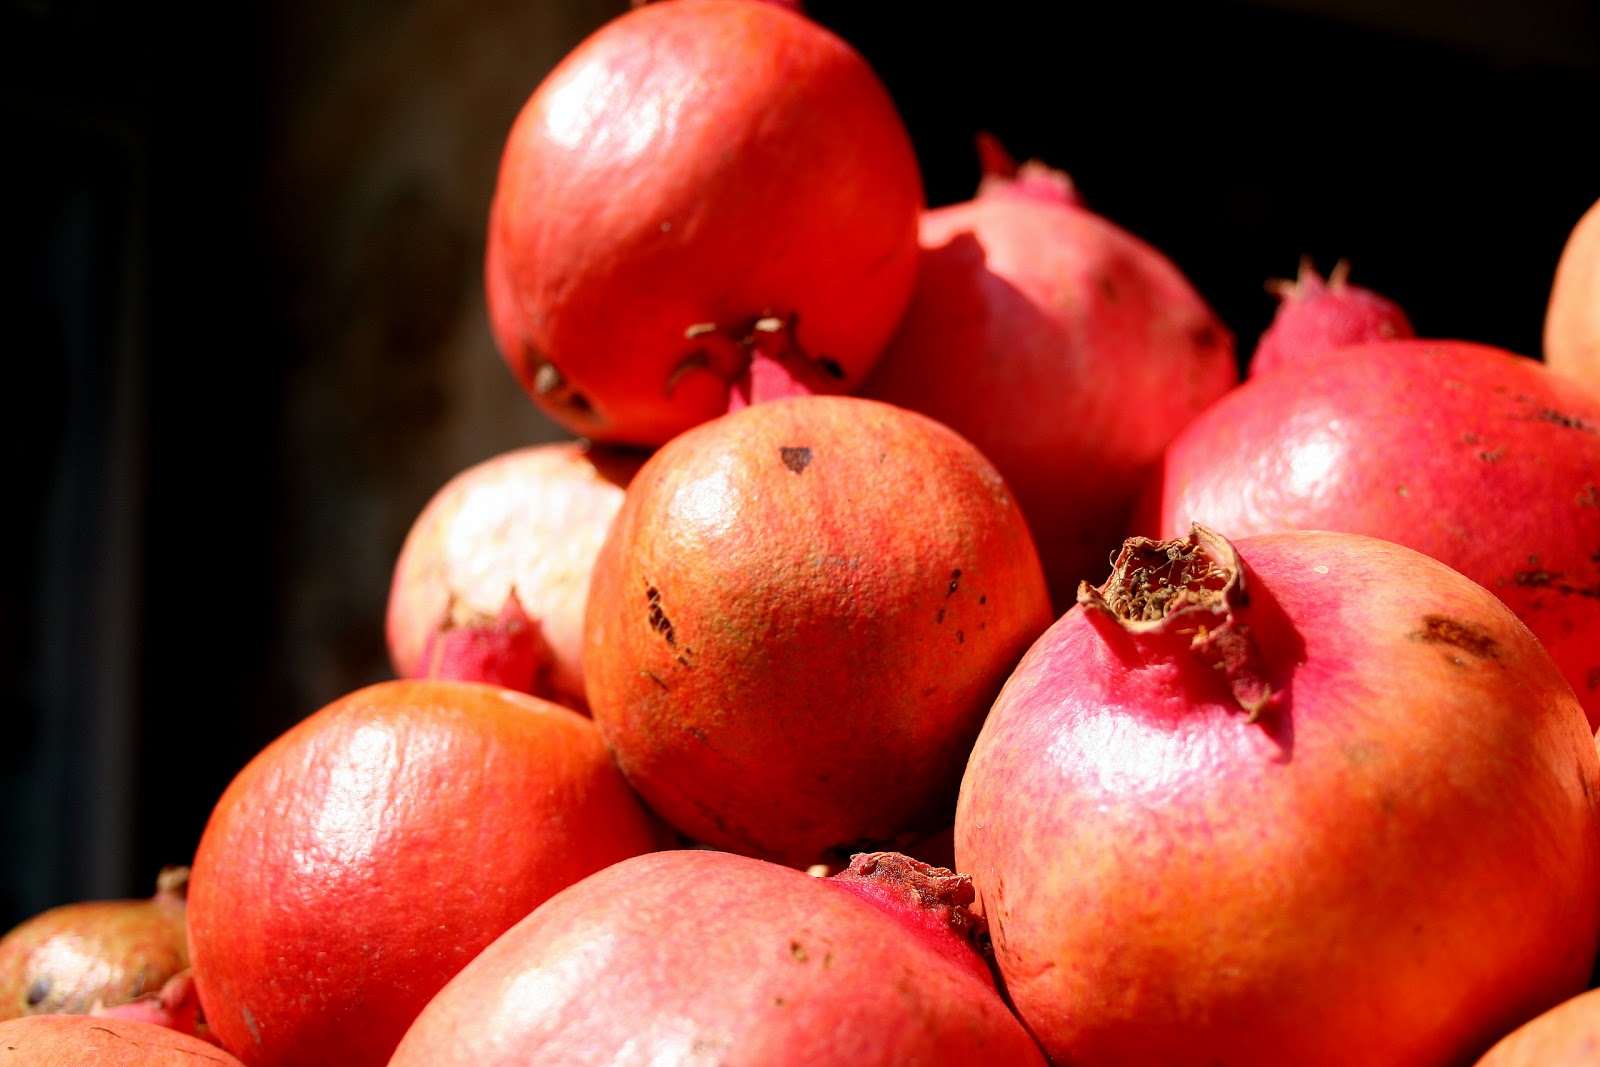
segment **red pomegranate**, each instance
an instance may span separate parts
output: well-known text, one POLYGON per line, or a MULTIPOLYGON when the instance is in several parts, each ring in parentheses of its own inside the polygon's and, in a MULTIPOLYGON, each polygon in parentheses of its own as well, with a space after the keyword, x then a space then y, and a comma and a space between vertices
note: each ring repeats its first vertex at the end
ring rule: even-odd
POLYGON ((735 388, 750 398, 752 361, 781 363, 776 389, 846 390, 857 385, 886 342, 907 303, 916 267, 916 219, 923 202, 920 171, 908 133, 886 89, 865 59, 841 38, 785 5, 734 0, 678 0, 630 9, 582 42, 534 91, 508 135, 489 220, 486 283, 494 335, 513 373, 545 411, 576 433, 593 440, 653 445, 728 409, 735 388))
POLYGON ((975 883, 1008 996, 1053 1062, 1079 1066, 1193 1064, 1397 1067, 1467 1063, 1507 1030, 1585 988, 1600 940, 1600 758, 1581 707, 1547 653, 1497 597, 1435 560, 1400 545, 1349 533, 1298 531, 1228 540, 1199 527, 1180 540, 1129 539, 1105 585, 1081 589, 1079 601, 1028 652, 995 704, 970 759, 956 816, 956 861, 975 883))
POLYGON ((418 1011, 464 963, 548 896, 606 865, 664 844, 658 824, 625 785, 592 722, 567 707, 480 683, 400 680, 366 687, 329 704, 268 745, 230 783, 211 814, 195 855, 189 901, 189 944, 205 1021, 222 1045, 255 1067, 381 1067, 418 1011))
POLYGON ((1537 362, 1494 347, 1459 341, 1412 340, 1372 343, 1339 349, 1254 376, 1191 423, 1170 444, 1131 529, 1138 533, 1176 538, 1198 521, 1232 537, 1293 528, 1349 531, 1394 541, 1434 556, 1499 595, 1545 644, 1586 707, 1591 722, 1600 727, 1600 400, 1537 362))
POLYGON ((468 468, 449 480, 424 507, 408 534, 395 567, 386 616, 387 643, 396 672, 403 677, 436 677, 493 683, 551 699, 580 710, 586 709, 582 672, 582 626, 592 562, 643 455, 576 442, 556 442, 514 449, 468 468))
POLYGON ((1042 573, 1028 529, 1000 474, 971 444, 931 418, 859 397, 813 396, 763 403, 703 424, 662 446, 635 476, 594 567, 585 633, 585 671, 590 708, 625 774, 653 808, 694 841, 799 866, 841 859, 876 842, 897 848, 948 826, 962 766, 990 702, 1021 653, 1052 619, 1042 573))
POLYGON ((900 1067, 911 1064, 983 1067, 1044 1067, 1040 1050, 1002 1001, 980 951, 983 923, 965 907, 973 898, 969 880, 893 854, 858 855, 847 872, 820 879, 764 861, 714 851, 679 851, 626 860, 583 881, 542 905, 466 967, 422 1012, 399 1046, 389 1067, 566 1067, 576 1064, 707 1062, 745 1067, 900 1067))
POLYGON ((0 1067, 243 1067, 239 1060, 227 1052, 196 1037, 149 1022, 68 1014, 45 1014, 0 1021, 0 1067))
POLYGON ((1103 579, 1142 481, 1176 431, 1238 381, 1232 336, 1176 265, 1146 242, 1083 207, 1067 176, 1035 162, 1017 167, 991 137, 979 140, 985 175, 975 199, 925 212, 920 229, 921 256, 916 288, 900 329, 860 393, 928 414, 968 437, 996 466, 1012 488, 1032 529, 1057 609, 1069 607, 1080 579, 1103 579))
POLYGON ((1370 289, 1348 283, 1349 261, 1339 260, 1326 279, 1321 278, 1309 257, 1302 259, 1295 281, 1277 280, 1268 283, 1268 290, 1280 300, 1273 321, 1260 337, 1248 364, 1248 373, 1253 376, 1286 362, 1317 355, 1321 351, 1364 342, 1414 338, 1416 333, 1404 311, 1394 301, 1370 289))
POLYGON ((188 867, 170 867, 159 873, 155 893, 151 898, 76 902, 57 906, 24 921, 0 939, 0 1019, 37 1014, 86 1014, 96 1007, 116 1005, 157 991, 167 980, 190 966, 185 937, 186 893, 190 872, 188 867))
POLYGON ((1563 247, 1551 285, 1543 328, 1543 355, 1551 369, 1581 384, 1596 396, 1600 396, 1600 199, 1577 220, 1563 247))

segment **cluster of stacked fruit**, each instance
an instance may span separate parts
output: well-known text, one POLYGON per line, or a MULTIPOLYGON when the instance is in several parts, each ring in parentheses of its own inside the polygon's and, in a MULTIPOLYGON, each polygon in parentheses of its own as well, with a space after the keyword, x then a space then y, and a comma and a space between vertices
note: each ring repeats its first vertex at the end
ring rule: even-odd
POLYGON ((460 473, 420 514, 396 566, 387 629, 397 679, 353 692, 311 715, 255 756, 218 800, 186 879, 174 875, 100 974, 61 948, 60 931, 105 924, 74 909, 39 917, 0 945, 4 1062, 78 1064, 115 1041, 138 1066, 195 1054, 262 1067, 590 1064, 1361 1064, 1415 1067, 1526 1063, 1600 1033, 1589 988, 1600 942, 1600 412, 1598 240, 1575 237, 1552 295, 1550 365, 1477 343, 1420 339, 1391 301, 1305 266, 1239 382, 1233 335, 1165 256, 1085 207, 1065 176, 980 139, 984 181, 971 202, 926 211, 914 152, 890 98, 860 55, 790 5, 756 0, 671 0, 630 10, 583 43, 534 92, 509 136, 489 225, 485 276, 495 336, 518 382, 577 439, 517 450, 460 473))

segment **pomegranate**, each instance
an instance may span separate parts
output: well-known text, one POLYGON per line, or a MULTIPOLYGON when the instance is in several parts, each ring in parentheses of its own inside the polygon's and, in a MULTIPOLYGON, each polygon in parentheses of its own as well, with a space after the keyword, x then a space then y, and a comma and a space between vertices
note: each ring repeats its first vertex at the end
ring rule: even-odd
POLYGON ((898 332, 860 393, 934 416, 968 438, 996 465, 1011 486, 1033 531, 1057 610, 1070 606, 1079 580, 1103 577, 1143 480, 1173 433, 1238 381, 1232 336, 1178 268, 1155 248, 1084 207, 1066 176, 1034 161, 1018 168, 991 137, 979 141, 985 173, 978 194, 970 201, 927 211, 921 219, 921 262, 914 295, 898 332))
POLYGON ((114 1005, 96 1004, 87 1014, 105 1018, 129 1019, 158 1024, 217 1043, 201 1018, 198 994, 194 981, 192 969, 185 969, 172 976, 157 990, 114 1005))
POLYGON ((659 825, 625 785, 591 721, 559 705, 484 683, 402 680, 376 684, 338 699, 290 729, 251 760, 223 792, 206 826, 193 863, 188 940, 205 1023, 223 1045, 255 1067, 379 1067, 418 1011, 463 964, 546 897, 606 865, 665 844, 659 825))
POLYGON ((737 404, 766 398, 751 382, 774 384, 780 393, 854 388, 877 357, 907 304, 916 268, 916 223, 923 201, 920 171, 908 133, 884 85, 862 56, 838 36, 783 4, 725 0, 678 0, 629 9, 579 44, 533 92, 508 135, 491 208, 485 268, 490 316, 500 350, 518 379, 545 411, 574 432, 593 440, 653 445, 727 410, 735 388, 737 404), (777 375, 751 369, 768 359, 783 366, 777 375))
POLYGON ((1592 724, 1600 727, 1600 398, 1550 372, 1542 363, 1493 347, 1459 341, 1412 340, 1370 343, 1333 350, 1250 378, 1181 431, 1169 446, 1131 527, 1134 532, 1174 538, 1198 521, 1231 537, 1291 528, 1343 530, 1392 540, 1436 557, 1499 595, 1542 640, 1583 702, 1592 724))
POLYGON ((196 1037, 149 1022, 71 1014, 46 1014, 0 1021, 0 1067, 243 1067, 239 1060, 227 1052, 196 1037))
POLYGON ((1476 1067, 1600 1067, 1600 989, 1591 989, 1568 1000, 1527 1022, 1501 1039, 1477 1062, 1476 1067))
POLYGON ((593 560, 643 455, 577 442, 557 442, 517 448, 475 465, 452 477, 425 506, 411 528, 397 560, 388 603, 386 633, 395 671, 403 677, 436 677, 487 682, 545 697, 579 710, 586 710, 582 672, 582 624, 593 560))
POLYGON ((1028 651, 997 700, 970 759, 957 808, 955 849, 990 925, 998 968, 1014 1006, 1054 1062, 1087 1067, 1160 1064, 1433 1065, 1468 1062, 1502 1033, 1585 987, 1600 941, 1600 758, 1581 707, 1545 650, 1497 597, 1435 560, 1397 544, 1343 532, 1295 531, 1230 540, 1199 526, 1179 540, 1128 539, 1105 584, 1091 588, 1028 651))
POLYGON ((1272 322, 1262 334, 1247 366, 1251 376, 1298 358, 1316 355, 1320 351, 1363 342, 1414 338, 1416 334, 1407 316, 1397 303, 1368 288, 1351 285, 1348 281, 1349 265, 1345 259, 1338 262, 1325 280, 1317 273, 1309 256, 1301 261, 1296 281, 1276 280, 1268 283, 1268 291, 1280 300, 1272 322))
POLYGON ((761 403, 694 428, 658 449, 636 476, 595 563, 585 630, 585 672, 591 710, 626 775, 654 809, 694 841, 799 866, 837 860, 877 842, 899 848, 948 825, 964 760, 990 702, 1019 656, 1052 619, 1042 573, 1028 529, 1000 474, 968 441, 926 416, 860 397, 812 396, 761 403))
POLYGON ((1584 385, 1594 394, 1600 395, 1600 201, 1596 201, 1580 218, 1566 240, 1558 261, 1549 296, 1543 330, 1543 352, 1546 363, 1554 370, 1584 385))
POLYGON ((968 879, 892 854, 858 854, 848 872, 817 879, 769 862, 713 851, 677 851, 626 860, 577 884, 542 905, 474 960, 424 1009, 397 1049, 390 1067, 566 1067, 573 1064, 712 1062, 747 1067, 899 1067, 908 1063, 997 1067, 1045 1064, 1037 1046, 1003 1002, 980 952, 983 924, 966 908, 973 895, 968 879))
POLYGON ((147 899, 74 902, 52 908, 21 923, 0 939, 0 1019, 37 1014, 83 1014, 99 1006, 115 1005, 157 991, 165 981, 190 966, 185 938, 186 892, 190 872, 188 867, 169 867, 158 873, 155 895, 147 899))

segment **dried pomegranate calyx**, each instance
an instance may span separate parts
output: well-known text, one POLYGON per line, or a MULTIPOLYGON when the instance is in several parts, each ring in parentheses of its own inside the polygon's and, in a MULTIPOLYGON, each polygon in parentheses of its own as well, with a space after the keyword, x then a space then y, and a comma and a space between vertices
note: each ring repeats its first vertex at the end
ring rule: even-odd
POLYGON ((832 880, 842 883, 867 883, 887 891, 887 895, 912 911, 938 913, 950 930, 981 953, 987 952, 987 925, 983 916, 972 909, 977 895, 970 876, 932 865, 897 852, 856 853, 846 868, 831 876, 832 880))
POLYGON ((1244 565, 1232 543, 1197 522, 1185 538, 1160 540, 1139 536, 1127 538, 1113 565, 1112 574, 1100 588, 1081 581, 1076 602, 1086 611, 1108 615, 1130 634, 1170 633, 1191 635, 1189 650, 1203 663, 1226 674, 1234 698, 1247 714, 1247 722, 1255 722, 1276 694, 1265 675, 1259 649, 1248 624, 1240 614, 1249 604, 1244 565))

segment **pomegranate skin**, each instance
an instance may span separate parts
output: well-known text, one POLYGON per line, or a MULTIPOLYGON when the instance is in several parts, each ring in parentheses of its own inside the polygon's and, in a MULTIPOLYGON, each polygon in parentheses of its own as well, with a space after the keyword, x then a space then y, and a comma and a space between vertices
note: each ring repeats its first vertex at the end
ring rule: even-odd
POLYGON ((1587 388, 1594 396, 1600 396, 1600 201, 1596 201, 1578 220, 1563 247, 1552 282, 1543 329, 1542 342, 1544 359, 1552 369, 1587 388))
POLYGON ((504 358, 529 395, 556 420, 587 439, 652 446, 729 408, 731 387, 747 370, 760 323, 788 324, 790 354, 839 392, 856 386, 886 343, 908 301, 916 267, 916 222, 924 197, 912 141, 886 89, 864 58, 834 33, 782 5, 731 0, 678 0, 627 11, 582 42, 531 95, 508 135, 490 213, 485 268, 491 325, 504 358))
POLYGON ((924 212, 920 228, 921 255, 916 287, 902 324, 860 393, 935 417, 973 442, 999 469, 1015 493, 1038 545, 1056 611, 1071 605, 1079 580, 1101 580, 1126 527, 1139 487, 1174 434, 1239 380, 1232 335, 1176 265, 1149 244, 1075 202, 1070 185, 1052 187, 1036 165, 1009 179, 991 172, 973 200, 924 212))
POLYGON ((592 563, 643 455, 576 442, 556 442, 515 449, 478 463, 455 475, 431 498, 413 523, 397 559, 386 611, 386 638, 395 672, 402 677, 449 677, 500 684, 586 711, 582 673, 582 627, 592 563), (488 644, 490 654, 473 661, 447 655, 454 640, 488 644))
POLYGON ((1246 586, 1229 611, 1131 626, 1080 602, 1030 649, 995 704, 970 760, 956 817, 956 860, 976 885, 1008 996, 1054 1063, 1101 1065, 1432 1065, 1469 1062, 1500 1035, 1585 987, 1600 938, 1600 760, 1579 704, 1534 636, 1488 591, 1414 550, 1358 535, 1293 531, 1235 541, 1246 586), (1253 715, 1243 705, 1253 679, 1272 693, 1253 715), (1194 654, 1209 634, 1225 663, 1194 654))
POLYGON ((1600 400, 1537 362, 1494 347, 1461 341, 1406 340, 1347 346, 1249 379, 1189 425, 1171 442, 1143 497, 1131 528, 1136 533, 1174 538, 1198 521, 1230 537, 1294 528, 1340 530, 1393 540, 1439 559, 1500 596, 1546 645, 1586 708, 1592 726, 1600 726, 1600 400))
POLYGON ((932 418, 859 397, 813 396, 760 404, 692 429, 659 449, 634 478, 595 564, 585 625, 585 671, 590 710, 628 779, 654 810, 694 841, 799 867, 838 860, 871 847, 901 848, 948 825, 964 761, 990 703, 1018 658, 1052 618, 1040 563, 1025 522, 999 473, 971 444, 932 418))
POLYGON ((483 683, 398 679, 359 689, 314 712, 258 753, 229 784, 210 816, 196 851, 189 897, 189 949, 204 1019, 215 1039, 253 1067, 381 1067, 418 1011, 474 955, 550 895, 610 863, 666 844, 660 826, 623 782, 591 721, 565 707, 483 683))
POLYGON ((86 1014, 95 1008, 114 1006, 157 991, 166 981, 189 967, 185 930, 188 867, 170 867, 158 875, 156 894, 146 899, 75 902, 52 908, 17 925, 0 940, 0 1020, 35 1014, 86 1014))
POLYGON ((201 1039, 151 1022, 67 1014, 47 1014, 0 1021, 0 1067, 243 1067, 239 1060, 220 1048, 201 1039))
POLYGON ((549 900, 482 953, 428 1005, 402 1041, 388 1067, 598 1067, 609 1064, 714 1062, 729 1067, 898 1067, 915 1064, 984 1067, 1044 1067, 1039 1049, 1001 1000, 986 966, 971 945, 936 927, 938 908, 925 917, 896 902, 874 902, 843 886, 760 860, 704 850, 660 853, 616 864, 549 900))

